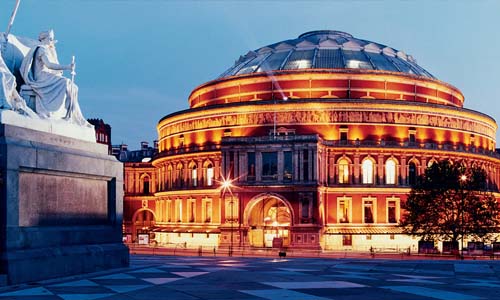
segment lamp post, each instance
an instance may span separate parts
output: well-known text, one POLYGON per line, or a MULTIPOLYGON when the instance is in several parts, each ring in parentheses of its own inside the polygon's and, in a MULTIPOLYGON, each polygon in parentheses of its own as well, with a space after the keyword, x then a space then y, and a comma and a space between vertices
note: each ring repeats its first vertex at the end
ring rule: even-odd
POLYGON ((464 258, 464 238, 465 234, 464 225, 464 215, 465 197, 464 184, 465 184, 467 180, 467 176, 464 174, 460 176, 461 188, 461 226, 462 230, 461 243, 461 260, 465 259, 464 258))
POLYGON ((231 225, 230 232, 230 244, 228 252, 228 256, 232 256, 233 248, 233 204, 234 206, 233 200, 234 202, 231 191, 232 184, 231 180, 227 179, 223 179, 221 186, 221 198, 225 205, 225 196, 226 190, 230 190, 229 191, 231 195, 230 208, 230 216, 229 221, 231 225))

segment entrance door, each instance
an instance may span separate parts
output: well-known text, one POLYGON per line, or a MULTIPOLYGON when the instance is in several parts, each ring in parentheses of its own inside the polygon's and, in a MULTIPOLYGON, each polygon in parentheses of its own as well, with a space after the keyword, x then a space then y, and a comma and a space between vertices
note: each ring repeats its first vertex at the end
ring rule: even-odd
POLYGON ((274 197, 268 197, 262 199, 252 207, 252 211, 250 213, 249 224, 251 229, 249 231, 249 239, 250 245, 257 247, 276 247, 276 248, 289 246, 290 242, 289 233, 289 228, 291 224, 291 214, 289 208, 281 199, 274 197))

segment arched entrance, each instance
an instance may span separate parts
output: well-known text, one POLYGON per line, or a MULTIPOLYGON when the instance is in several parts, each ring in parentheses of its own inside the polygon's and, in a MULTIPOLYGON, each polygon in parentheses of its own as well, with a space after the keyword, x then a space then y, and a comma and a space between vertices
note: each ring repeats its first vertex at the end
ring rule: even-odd
POLYGON ((132 241, 144 241, 145 244, 149 243, 150 237, 150 233, 155 224, 155 215, 153 211, 147 208, 138 209, 134 214, 132 218, 132 235, 133 233, 132 241))
POLYGON ((287 247, 290 243, 290 228, 293 219, 292 212, 290 205, 287 200, 276 194, 264 194, 256 197, 250 201, 245 210, 244 217, 244 221, 248 227, 248 241, 251 246, 258 247, 287 247))

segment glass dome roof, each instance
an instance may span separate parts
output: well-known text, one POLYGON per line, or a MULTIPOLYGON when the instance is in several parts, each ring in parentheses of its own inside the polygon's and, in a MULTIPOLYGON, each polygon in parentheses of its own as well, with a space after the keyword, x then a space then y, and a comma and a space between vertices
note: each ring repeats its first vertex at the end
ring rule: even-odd
POLYGON ((413 57, 390 47, 377 43, 355 38, 346 32, 327 30, 306 32, 296 39, 288 40, 269 45, 250 52, 238 59, 233 66, 220 75, 219 78, 252 73, 269 72, 280 70, 316 69, 362 69, 398 72, 431 78, 436 78, 417 64, 413 57))

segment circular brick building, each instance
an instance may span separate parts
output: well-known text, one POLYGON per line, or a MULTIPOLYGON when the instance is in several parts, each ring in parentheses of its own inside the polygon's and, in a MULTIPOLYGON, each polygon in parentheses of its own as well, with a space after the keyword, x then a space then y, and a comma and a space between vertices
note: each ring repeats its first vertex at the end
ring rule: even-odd
POLYGON ((187 246, 236 247, 285 247, 333 250, 367 250, 371 247, 392 249, 409 248, 416 249, 418 241, 402 234, 397 224, 401 215, 400 205, 405 199, 411 185, 430 163, 444 159, 483 167, 489 174, 488 184, 491 190, 497 190, 500 162, 495 151, 496 121, 482 113, 463 108, 464 96, 457 88, 436 78, 418 64, 412 56, 388 46, 356 38, 345 32, 324 30, 304 33, 297 38, 266 46, 243 55, 221 76, 194 89, 188 99, 190 108, 166 116, 158 122, 158 154, 152 162, 155 178, 154 196, 147 205, 152 213, 156 242, 167 245, 182 243, 187 246), (224 179, 232 182, 228 188, 220 188, 224 179))

